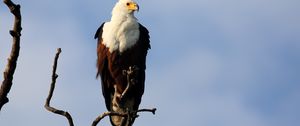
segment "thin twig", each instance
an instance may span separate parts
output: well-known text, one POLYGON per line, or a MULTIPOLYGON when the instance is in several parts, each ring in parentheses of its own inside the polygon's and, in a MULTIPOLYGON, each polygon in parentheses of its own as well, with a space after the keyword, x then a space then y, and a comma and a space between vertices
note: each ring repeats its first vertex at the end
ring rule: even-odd
POLYGON ((135 118, 138 117, 137 114, 137 113, 142 112, 152 112, 152 113, 154 116, 157 109, 155 108, 151 109, 141 109, 136 111, 123 113, 118 112, 114 112, 108 111, 110 112, 105 112, 97 117, 94 121, 93 120, 92 126, 96 126, 101 120, 107 116, 116 116, 127 117, 129 118, 131 117, 128 117, 128 116, 132 116, 134 115, 136 116, 132 117, 131 118, 135 118))
POLYGON ((154 116, 157 109, 155 108, 151 108, 153 109, 141 109, 137 111, 137 113, 142 112, 152 112, 152 113, 154 116))
POLYGON ((17 64, 17 60, 19 55, 20 47, 20 39, 22 27, 21 26, 21 18, 20 5, 18 5, 14 4, 11 0, 3 0, 3 1, 7 6, 10 10, 11 12, 14 16, 14 23, 13 30, 10 30, 10 33, 13 38, 12 49, 10 55, 9 59, 8 57, 8 62, 5 69, 4 74, 4 79, 1 85, 0 90, 0 111, 4 104, 5 104, 9 102, 9 100, 7 97, 8 94, 12 86, 13 77, 17 64))
POLYGON ((47 110, 56 114, 58 114, 66 117, 68 120, 70 126, 74 126, 73 120, 71 116, 68 112, 61 110, 59 110, 55 108, 50 106, 50 102, 53 95, 54 90, 55 88, 56 80, 58 77, 58 75, 56 73, 57 66, 57 62, 59 57, 59 55, 61 52, 61 48, 58 48, 57 51, 54 61, 53 69, 52 74, 52 80, 50 90, 49 89, 49 94, 46 100, 45 106, 44 106, 47 110))

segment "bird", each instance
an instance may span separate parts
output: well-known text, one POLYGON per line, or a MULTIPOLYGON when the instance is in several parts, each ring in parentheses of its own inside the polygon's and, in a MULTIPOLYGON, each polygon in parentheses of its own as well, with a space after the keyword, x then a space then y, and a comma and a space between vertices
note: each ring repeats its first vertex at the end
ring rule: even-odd
MULTIPOLYGON (((140 23, 138 21, 134 14, 139 10, 139 5, 134 0, 118 0, 112 10, 110 21, 105 22, 101 24, 96 33, 94 38, 97 39, 97 77, 101 77, 102 92, 107 110, 113 112, 125 113, 129 111, 137 111, 141 102, 145 87, 145 81, 146 59, 148 51, 151 48, 150 43, 150 38, 148 29, 140 23)), ((110 116, 110 121, 113 126, 120 126, 124 117, 118 116, 110 116)), ((132 126, 134 122, 135 118, 133 118, 128 122, 128 126, 132 126)))

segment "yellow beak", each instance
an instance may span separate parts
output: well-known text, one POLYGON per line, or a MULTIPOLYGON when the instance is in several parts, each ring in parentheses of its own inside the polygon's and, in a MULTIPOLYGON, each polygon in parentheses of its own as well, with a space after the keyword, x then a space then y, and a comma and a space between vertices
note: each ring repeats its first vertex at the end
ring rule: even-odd
POLYGON ((128 3, 127 4, 127 8, 130 10, 135 11, 139 11, 139 7, 136 3, 132 2, 128 3))

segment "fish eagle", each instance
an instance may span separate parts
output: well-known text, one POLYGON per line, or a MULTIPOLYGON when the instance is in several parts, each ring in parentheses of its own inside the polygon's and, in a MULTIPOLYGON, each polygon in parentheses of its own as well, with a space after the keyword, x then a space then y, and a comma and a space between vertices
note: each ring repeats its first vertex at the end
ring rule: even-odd
MULTIPOLYGON (((134 12, 139 10, 139 6, 135 1, 131 0, 119 0, 115 5, 112 11, 112 16, 110 22, 104 22, 98 29, 95 35, 95 39, 99 38, 98 39, 97 50, 97 69, 98 67, 97 77, 100 75, 102 84, 102 92, 105 99, 106 108, 110 111, 123 113, 129 111, 134 111, 138 110, 144 90, 146 62, 146 58, 147 52, 150 47, 149 33, 147 29, 142 25, 138 21, 136 17, 134 16, 134 12)), ((116 116, 110 116, 110 121, 113 126, 117 126, 121 125, 121 121, 124 117, 116 116)), ((128 125, 132 125, 135 119, 131 119, 128 125)))

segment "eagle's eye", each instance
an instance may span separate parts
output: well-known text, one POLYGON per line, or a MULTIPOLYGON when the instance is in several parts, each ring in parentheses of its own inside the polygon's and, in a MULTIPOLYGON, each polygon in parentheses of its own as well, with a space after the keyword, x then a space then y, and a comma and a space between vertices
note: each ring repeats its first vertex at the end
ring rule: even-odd
POLYGON ((131 5, 129 4, 131 3, 126 3, 127 6, 131 5))

